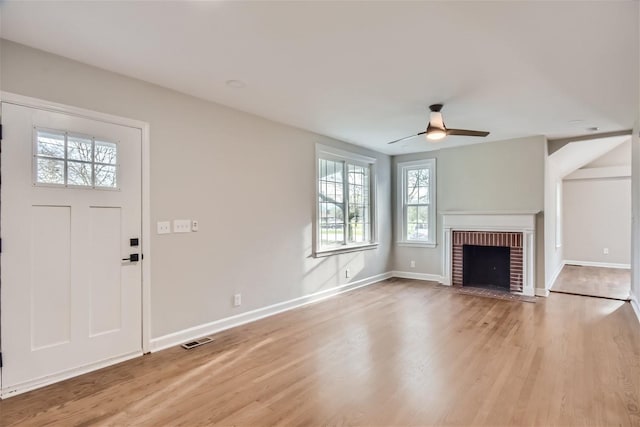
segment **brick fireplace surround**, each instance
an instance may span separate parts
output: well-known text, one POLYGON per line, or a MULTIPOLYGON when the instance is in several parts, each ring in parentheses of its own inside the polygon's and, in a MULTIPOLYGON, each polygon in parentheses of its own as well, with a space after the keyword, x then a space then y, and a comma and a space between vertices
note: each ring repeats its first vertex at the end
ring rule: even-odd
POLYGON ((523 234, 520 232, 496 232, 474 231, 453 231, 452 242, 452 282, 453 286, 463 286, 463 267, 464 263, 463 254, 463 245, 510 247, 510 292, 523 292, 523 234))
POLYGON ((537 211, 449 211, 442 213, 443 235, 443 269, 442 284, 447 285, 462 286, 463 245, 494 246, 510 247, 510 291, 531 296, 535 296, 535 228, 537 211))

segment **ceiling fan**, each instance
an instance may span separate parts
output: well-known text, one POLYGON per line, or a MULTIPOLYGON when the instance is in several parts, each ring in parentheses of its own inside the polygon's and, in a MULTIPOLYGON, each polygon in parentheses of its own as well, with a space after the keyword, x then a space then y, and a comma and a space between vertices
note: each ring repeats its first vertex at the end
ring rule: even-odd
POLYGON ((434 104, 429 107, 431 112, 429 122, 426 130, 417 134, 395 140, 388 143, 388 144, 392 144, 422 135, 426 135, 426 138, 430 140, 439 140, 444 138, 449 135, 467 136, 482 137, 486 137, 490 133, 485 131, 480 131, 457 129, 449 129, 445 127, 443 120, 441 110, 444 104, 434 104))

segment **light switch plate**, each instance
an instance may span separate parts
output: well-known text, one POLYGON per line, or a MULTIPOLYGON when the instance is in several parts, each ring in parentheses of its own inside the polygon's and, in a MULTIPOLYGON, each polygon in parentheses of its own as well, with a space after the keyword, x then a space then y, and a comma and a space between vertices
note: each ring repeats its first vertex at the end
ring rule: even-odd
POLYGON ((171 223, 168 221, 158 221, 157 224, 157 234, 167 234, 171 233, 171 223))
POLYGON ((176 233, 187 233, 191 232, 191 220, 187 219, 185 220, 174 220, 173 223, 173 232, 176 233))

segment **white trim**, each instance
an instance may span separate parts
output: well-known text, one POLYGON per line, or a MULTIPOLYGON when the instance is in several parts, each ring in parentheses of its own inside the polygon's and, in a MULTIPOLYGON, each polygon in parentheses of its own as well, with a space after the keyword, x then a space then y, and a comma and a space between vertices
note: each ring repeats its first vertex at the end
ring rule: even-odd
POLYGON ((599 179, 603 180, 607 179, 624 178, 630 178, 632 173, 630 165, 619 165, 621 166, 598 167, 593 168, 579 169, 563 178, 565 180, 580 180, 599 179))
POLYGON ((437 167, 436 158, 429 158, 420 160, 410 161, 397 163, 396 168, 397 177, 396 184, 396 212, 395 225, 397 232, 397 238, 396 245, 400 246, 436 248, 437 242, 437 220, 436 207, 437 197, 436 193, 437 189, 437 167), (406 240, 406 233, 407 225, 405 221, 406 216, 405 212, 406 200, 406 172, 411 169, 429 169, 429 190, 428 213, 428 232, 429 240, 418 241, 410 240, 406 240))
POLYGON ((563 260, 564 265, 575 265, 579 266, 598 267, 608 268, 625 269, 629 269, 631 268, 630 264, 618 263, 613 263, 597 262, 589 261, 567 260, 563 260))
POLYGON ((555 211, 555 245, 556 249, 562 247, 563 227, 563 209, 562 211, 563 203, 563 184, 562 180, 557 180, 555 188, 556 192, 555 195, 556 200, 555 211))
POLYGON ((353 252, 368 250, 377 249, 380 244, 376 242, 362 245, 350 245, 337 247, 336 249, 328 249, 316 251, 315 257, 319 258, 339 254, 353 252))
POLYGON ((635 314, 639 322, 640 322, 640 303, 637 297, 631 291, 630 296, 630 303, 635 314))
POLYGON ((551 289, 565 265, 567 261, 562 261, 557 269, 553 274, 549 281, 546 285, 546 289, 551 289))
POLYGON ((362 166, 373 164, 377 162, 376 158, 352 152, 317 143, 316 146, 316 158, 320 155, 324 158, 332 159, 337 159, 343 161, 352 161, 361 162, 362 166))
POLYGON ((150 352, 151 330, 151 264, 152 260, 151 251, 151 238, 152 234, 151 211, 151 172, 150 149, 150 125, 141 121, 142 143, 142 224, 141 249, 143 255, 142 270, 142 349, 145 354, 150 352))
POLYGON ((154 352, 178 345, 194 339, 216 333, 277 314, 297 308, 329 298, 339 294, 373 284, 392 277, 391 271, 373 276, 300 297, 233 316, 221 319, 155 338, 151 339, 151 351, 154 352))
POLYGON ((535 288, 535 296, 542 297, 549 297, 550 293, 551 292, 547 289, 539 288, 535 288))
POLYGON ((443 277, 440 275, 424 273, 409 272, 403 271, 392 271, 393 277, 409 279, 428 281, 437 282, 443 285, 443 277))
POLYGON ((436 243, 416 242, 404 241, 406 242, 399 241, 401 242, 396 242, 396 245, 400 247, 405 247, 424 248, 436 248, 437 244, 436 243))
POLYGON ((312 238, 313 256, 318 257, 330 256, 336 254, 372 249, 378 246, 377 201, 377 158, 367 156, 316 143, 315 150, 315 178, 313 226, 312 238), (346 186, 344 193, 344 215, 348 216, 349 204, 347 172, 348 164, 369 168, 369 241, 365 243, 347 243, 349 220, 345 217, 344 234, 344 244, 326 248, 321 248, 320 243, 319 220, 320 222, 319 186, 320 176, 319 163, 320 159, 339 161, 344 163, 344 182, 346 186))
POLYGON ((140 129, 142 142, 142 171, 142 224, 141 247, 145 256, 142 266, 142 352, 149 353, 151 332, 151 310, 150 306, 151 272, 151 256, 150 243, 151 235, 150 196, 150 128, 149 123, 142 121, 99 112, 21 95, 8 92, 0 91, 0 101, 6 103, 48 111, 66 114, 117 125, 140 129))
POLYGON ((20 384, 7 387, 0 390, 0 399, 6 399, 39 388, 87 373, 109 366, 119 363, 141 356, 143 352, 137 351, 135 352, 109 358, 104 360, 68 370, 33 380, 28 381, 20 384))
POLYGON ((535 296, 535 255, 536 249, 535 238, 535 225, 537 212, 522 212, 504 211, 484 212, 470 211, 466 213, 458 211, 444 212, 442 217, 443 227, 443 249, 444 253, 443 260, 443 284, 452 285, 452 236, 454 231, 481 231, 514 232, 522 233, 523 237, 523 287, 522 294, 529 296, 535 296))
POLYGON ((492 211, 440 211, 439 213, 442 215, 449 215, 447 216, 456 215, 461 215, 465 216, 472 215, 537 215, 541 210, 494 210, 492 211))

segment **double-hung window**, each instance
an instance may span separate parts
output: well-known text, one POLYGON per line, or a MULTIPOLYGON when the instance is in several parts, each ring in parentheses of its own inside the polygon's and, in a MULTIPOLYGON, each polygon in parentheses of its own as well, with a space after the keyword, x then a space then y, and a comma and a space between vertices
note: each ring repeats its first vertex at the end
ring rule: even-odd
POLYGON ((398 222, 398 243, 404 245, 434 247, 436 243, 435 235, 436 231, 436 213, 435 206, 436 198, 435 191, 436 187, 435 183, 436 179, 435 159, 423 160, 399 163, 397 167, 398 173, 398 210, 397 214, 398 222))
POLYGON ((375 159, 368 157, 332 148, 318 145, 316 149, 317 187, 317 206, 315 228, 316 254, 339 252, 372 247, 376 244, 375 227, 375 159))

